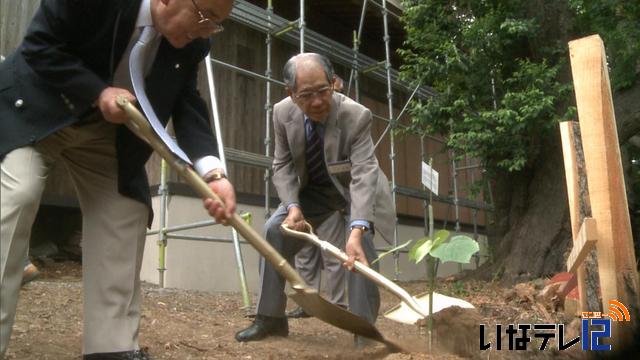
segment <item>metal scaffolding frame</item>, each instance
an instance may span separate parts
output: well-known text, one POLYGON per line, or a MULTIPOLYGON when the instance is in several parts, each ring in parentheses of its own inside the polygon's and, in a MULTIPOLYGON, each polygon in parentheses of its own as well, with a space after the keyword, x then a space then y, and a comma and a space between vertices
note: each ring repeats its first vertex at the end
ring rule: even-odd
MULTIPOLYGON (((271 85, 286 86, 283 82, 273 78, 271 65, 272 45, 274 37, 299 46, 300 52, 313 51, 327 55, 333 62, 351 69, 347 90, 348 95, 353 83, 355 90, 355 100, 360 101, 358 80, 360 74, 387 85, 387 93, 388 117, 373 114, 374 119, 385 121, 388 125, 377 142, 376 148, 388 132, 390 140, 391 182, 393 202, 395 208, 397 195, 423 200, 426 208, 430 198, 428 191, 398 185, 395 172, 396 160, 395 135, 393 130, 404 127, 398 122, 414 96, 424 98, 436 95, 433 90, 420 84, 415 87, 399 79, 398 71, 391 68, 390 57, 390 41, 388 23, 388 15, 398 17, 388 10, 386 0, 379 3, 373 0, 364 0, 358 27, 354 33, 353 47, 349 48, 320 34, 306 28, 304 9, 305 0, 300 0, 300 18, 291 22, 273 13, 272 0, 268 0, 266 10, 242 0, 236 0, 230 19, 240 24, 259 31, 265 34, 267 63, 264 75, 259 74, 207 56, 206 63, 214 122, 221 158, 226 168, 226 160, 264 169, 265 210, 266 217, 270 215, 271 147, 272 140, 270 131, 272 119, 271 85), (239 73, 264 81, 266 85, 264 155, 231 148, 223 146, 217 108, 212 68, 214 64, 239 73), (382 13, 384 30, 385 60, 377 61, 359 52, 359 47, 368 2, 376 5, 382 13), (412 94, 401 111, 394 119, 393 108, 393 89, 412 94)), ((158 234, 158 244, 161 251, 159 262, 160 286, 164 286, 164 255, 168 238, 175 239, 232 243, 234 247, 245 307, 250 309, 250 304, 244 271, 244 267, 237 234, 234 230, 230 239, 205 236, 181 235, 174 232, 214 225, 216 221, 210 220, 167 228, 167 207, 169 192, 167 182, 167 167, 164 163, 161 168, 161 182, 158 193, 161 197, 161 211, 158 230, 149 232, 148 235, 158 234)), ((477 211, 492 211, 492 206, 482 202, 459 198, 457 192, 457 170, 471 169, 473 167, 455 167, 455 158, 451 157, 452 165, 454 194, 453 198, 434 195, 433 201, 445 203, 455 207, 456 231, 460 231, 459 220, 459 206, 471 208, 473 212, 474 237, 477 237, 477 211)), ((441 139, 426 135, 421 138, 421 159, 426 159, 424 137, 443 143, 441 139)), ((396 280, 400 272, 399 265, 399 252, 394 253, 394 271, 396 280)), ((398 245, 398 222, 396 218, 394 230, 393 247, 398 245)), ((425 235, 429 226, 427 217, 425 216, 425 235)))

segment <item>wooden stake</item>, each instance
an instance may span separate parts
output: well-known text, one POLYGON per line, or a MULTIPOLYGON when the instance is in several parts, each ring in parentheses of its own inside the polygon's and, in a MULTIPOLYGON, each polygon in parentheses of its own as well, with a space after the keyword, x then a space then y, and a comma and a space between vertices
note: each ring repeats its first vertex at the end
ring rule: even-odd
POLYGON ((595 246, 597 238, 596 239, 597 234, 596 221, 592 218, 585 218, 576 238, 574 238, 574 246, 567 260, 567 267, 569 272, 575 272, 577 268, 581 265, 584 259, 595 246))
MULTIPOLYGON (((628 207, 622 170, 619 145, 604 46, 601 38, 597 35, 587 37, 569 42, 570 55, 586 168, 592 214, 597 223, 597 252, 601 291, 604 312, 608 307, 608 302, 615 299, 632 308, 638 309, 638 280, 628 207)), ((630 344, 632 340, 632 326, 627 322, 612 321, 612 344, 630 344)))
MULTIPOLYGON (((573 248, 575 251, 581 222, 580 215, 580 192, 578 163, 575 145, 576 144, 574 131, 574 127, 577 123, 572 121, 560 122, 560 128, 567 188, 567 191, 572 229, 573 248)), ((578 291, 579 295, 579 302, 577 310, 578 314, 588 310, 585 283, 585 269, 579 262, 576 270, 578 291)))

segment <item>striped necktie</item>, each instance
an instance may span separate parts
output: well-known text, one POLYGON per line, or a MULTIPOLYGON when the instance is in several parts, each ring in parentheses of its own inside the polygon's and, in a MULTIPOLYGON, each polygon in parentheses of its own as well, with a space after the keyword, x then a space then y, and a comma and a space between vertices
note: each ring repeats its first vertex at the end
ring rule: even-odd
POLYGON ((327 173, 324 158, 324 151, 323 142, 320 135, 317 123, 313 121, 309 120, 310 126, 310 130, 307 139, 306 155, 307 169, 309 180, 309 182, 318 185, 328 184, 330 180, 327 173))

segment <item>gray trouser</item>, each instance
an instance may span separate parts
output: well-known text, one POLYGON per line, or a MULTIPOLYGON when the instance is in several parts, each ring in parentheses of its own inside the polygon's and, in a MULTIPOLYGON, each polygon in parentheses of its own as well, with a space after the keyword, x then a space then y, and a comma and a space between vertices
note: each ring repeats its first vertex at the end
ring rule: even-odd
MULTIPOLYGON (((263 257, 260 257, 260 290, 257 308, 257 314, 275 317, 283 317, 286 309, 285 281, 270 263, 267 263, 263 257)), ((380 304, 379 290, 375 284, 361 275, 353 272, 349 272, 347 278, 349 309, 353 313, 366 319, 373 324, 376 320, 380 304)), ((286 207, 280 206, 269 219, 265 225, 266 240, 292 265, 295 255, 305 244, 304 240, 284 236, 280 230, 280 226, 288 214, 286 207)), ((316 228, 329 219, 335 220, 334 226, 340 229, 345 229, 347 225, 343 216, 332 216, 340 206, 332 206, 334 202, 329 201, 327 206, 322 200, 328 196, 312 196, 307 199, 302 193, 300 197, 302 211, 306 219, 316 228)), ((370 231, 365 234, 362 243, 369 264, 377 257, 373 243, 373 235, 370 231)), ((377 270, 377 263, 373 268, 377 270)), ((309 194, 315 194, 311 190, 309 194)))
POLYGON ((1 163, 0 262, 0 358, 5 353, 15 316, 19 291, 31 230, 48 174, 54 163, 65 165, 75 186, 83 214, 83 262, 84 310, 83 353, 126 351, 137 349, 141 298, 139 276, 144 246, 144 239, 148 216, 148 208, 143 204, 118 194, 115 140, 116 126, 101 120, 81 125, 71 126, 58 131, 34 145, 16 149, 7 154, 1 163))
MULTIPOLYGON (((321 290, 321 280, 325 280, 325 288, 328 293, 328 298, 331 303, 347 307, 346 280, 346 271, 340 260, 328 254, 322 252, 318 246, 310 243, 306 243, 295 256, 295 268, 307 283, 310 287, 321 290), (323 274, 325 279, 321 278, 323 274), (322 274, 323 269, 326 271, 322 274)), ((329 242, 340 249, 344 249, 345 245, 346 236, 344 227, 339 226, 340 220, 333 217, 343 217, 342 212, 336 211, 315 230, 316 235, 321 239, 329 242)))

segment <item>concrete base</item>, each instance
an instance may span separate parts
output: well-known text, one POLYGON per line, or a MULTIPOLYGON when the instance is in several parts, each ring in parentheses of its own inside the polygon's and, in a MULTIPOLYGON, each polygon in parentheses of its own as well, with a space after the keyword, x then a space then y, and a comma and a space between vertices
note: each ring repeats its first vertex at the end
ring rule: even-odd
MULTIPOLYGON (((228 239, 228 242, 191 240, 169 238, 166 250, 166 270, 164 274, 164 287, 190 289, 217 292, 237 292, 241 291, 238 269, 233 245, 230 241, 232 237, 231 228, 220 225, 213 225, 205 227, 177 232, 173 234, 205 236, 228 239)), ((174 195, 170 197, 168 216, 168 227, 194 223, 211 219, 203 209, 201 200, 189 197, 174 195)), ((141 274, 143 280, 155 284, 159 284, 157 235, 149 235, 147 239, 141 274)), ((241 243, 240 247, 244 263, 244 269, 249 291, 255 294, 258 283, 258 253, 240 237, 241 243)), ((417 265, 407 259, 407 253, 401 253, 399 259, 399 272, 398 279, 403 281, 424 280, 426 275, 424 262, 417 265)), ((251 212, 253 221, 252 225, 261 235, 265 220, 265 212, 263 207, 238 204, 238 210, 251 212)), ((409 239, 418 239, 424 236, 424 228, 401 225, 398 230, 398 243, 402 244, 409 239)), ((439 266, 438 277, 445 277, 463 270, 476 268, 473 259, 470 264, 444 263, 439 266)), ((393 256, 389 255, 381 260, 381 273, 390 279, 395 279, 393 256)), ((156 215, 152 226, 152 230, 158 230, 160 197, 154 197, 153 204, 156 215)), ((383 249, 391 247, 378 235, 375 240, 376 248, 383 249)), ((481 253, 484 253, 486 238, 482 235, 478 240, 481 246, 481 253)))

